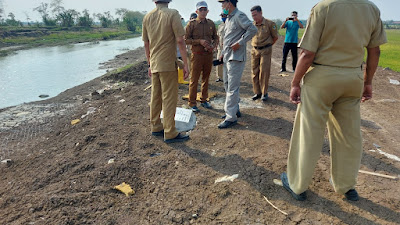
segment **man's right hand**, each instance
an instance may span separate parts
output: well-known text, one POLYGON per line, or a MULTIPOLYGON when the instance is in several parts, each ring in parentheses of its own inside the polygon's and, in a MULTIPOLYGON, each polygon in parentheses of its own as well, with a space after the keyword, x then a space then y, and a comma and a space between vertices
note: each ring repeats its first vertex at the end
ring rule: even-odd
POLYGON ((149 66, 148 69, 148 75, 150 79, 152 76, 151 68, 149 66))
POLYGON ((295 86, 292 85, 290 93, 290 99, 292 103, 297 104, 301 103, 301 90, 300 86, 295 85, 295 86))
POLYGON ((370 84, 368 85, 364 85, 364 89, 362 97, 361 102, 364 102, 372 98, 372 85, 370 84))
POLYGON ((184 79, 187 79, 189 76, 189 70, 187 65, 185 65, 183 69, 184 77, 184 79))

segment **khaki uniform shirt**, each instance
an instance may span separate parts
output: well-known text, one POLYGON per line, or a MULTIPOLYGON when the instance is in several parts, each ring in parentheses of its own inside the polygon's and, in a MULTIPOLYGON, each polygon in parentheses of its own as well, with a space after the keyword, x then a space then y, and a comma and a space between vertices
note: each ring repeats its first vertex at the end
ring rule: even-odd
POLYGON ((200 45, 200 40, 203 39, 207 41, 212 44, 216 44, 216 43, 218 39, 216 28, 214 23, 212 20, 206 19, 202 21, 198 18, 195 20, 191 20, 186 27, 186 29, 185 40, 187 45, 192 45, 192 52, 195 53, 206 53, 204 46, 200 45))
POLYGON ((223 47, 223 40, 225 33, 224 27, 225 29, 225 23, 223 22, 221 23, 220 23, 218 27, 217 34, 219 37, 219 44, 217 49, 220 51, 222 51, 223 47))
POLYGON ((263 18, 262 23, 257 25, 255 21, 253 23, 257 28, 257 34, 252 38, 251 45, 255 47, 261 47, 265 46, 269 44, 273 44, 274 40, 272 39, 277 38, 278 38, 278 32, 276 24, 274 22, 267 19, 263 18))
POLYGON ((150 46, 150 64, 152 73, 163 72, 176 71, 176 60, 177 48, 176 37, 183 37, 185 33, 181 21, 181 17, 177 10, 171 9, 168 8, 168 4, 157 4, 157 7, 146 15, 143 20, 143 27, 142 38, 144 42, 149 42, 150 46))
POLYGON ((376 47, 387 42, 386 35, 380 17, 380 11, 373 3, 367 0, 325 0, 318 3, 312 10, 309 18, 307 22, 307 27, 299 46, 301 48, 316 53, 314 62, 319 64, 331 66, 356 68, 361 66, 364 56, 365 47, 370 48, 376 47))

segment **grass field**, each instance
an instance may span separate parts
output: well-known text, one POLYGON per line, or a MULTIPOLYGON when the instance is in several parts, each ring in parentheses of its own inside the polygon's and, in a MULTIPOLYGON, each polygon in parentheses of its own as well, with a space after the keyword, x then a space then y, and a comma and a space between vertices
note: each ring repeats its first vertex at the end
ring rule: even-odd
MULTIPOLYGON (((389 30, 386 30, 387 37, 388 41, 389 42, 381 46, 381 55, 380 59, 379 66, 384 67, 388 67, 392 70, 395 71, 400 72, 400 30, 398 29, 393 29, 389 30)), ((284 36, 285 34, 285 29, 279 29, 279 34, 284 36)), ((299 37, 303 37, 302 36, 304 32, 304 29, 299 29, 299 37)))

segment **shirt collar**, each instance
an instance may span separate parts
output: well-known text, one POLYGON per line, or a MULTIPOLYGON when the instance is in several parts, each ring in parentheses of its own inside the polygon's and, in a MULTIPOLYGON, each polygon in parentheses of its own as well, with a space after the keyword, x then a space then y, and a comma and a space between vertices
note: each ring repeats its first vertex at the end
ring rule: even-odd
POLYGON ((263 17, 261 24, 256 24, 256 21, 253 21, 253 24, 258 26, 266 24, 266 19, 263 17))
POLYGON ((161 8, 168 8, 168 3, 157 3, 156 6, 156 8, 160 9, 161 8))
POLYGON ((230 18, 234 16, 238 11, 238 10, 236 7, 235 10, 231 12, 228 16, 230 18))
POLYGON ((203 19, 205 20, 200 20, 199 16, 198 18, 197 16, 196 21, 199 23, 206 23, 207 22, 207 18, 203 19))

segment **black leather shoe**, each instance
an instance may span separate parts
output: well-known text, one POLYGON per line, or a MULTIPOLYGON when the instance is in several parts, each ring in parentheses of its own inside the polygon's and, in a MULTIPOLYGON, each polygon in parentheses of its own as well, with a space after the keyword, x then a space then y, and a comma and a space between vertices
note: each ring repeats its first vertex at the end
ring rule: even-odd
MULTIPOLYGON (((239 119, 242 115, 240 111, 239 112, 238 110, 236 114, 239 119)), ((226 114, 220 117, 223 119, 225 119, 226 118, 226 114)))
POLYGON ((215 82, 223 82, 223 80, 219 78, 217 78, 215 82))
POLYGON ((286 69, 281 69, 280 72, 286 72, 286 69))
POLYGON ((224 121, 218 125, 219 130, 220 129, 223 129, 228 128, 237 124, 237 121, 232 121, 234 122, 230 121, 224 121))
POLYGON ((269 97, 268 98, 268 93, 264 95, 263 95, 261 99, 263 101, 267 101, 269 97))
POLYGON ((302 194, 297 194, 293 192, 289 185, 287 175, 286 173, 282 173, 281 175, 281 179, 283 186, 292 196, 294 198, 299 201, 303 201, 307 199, 306 192, 300 193, 302 194))
POLYGON ((262 95, 261 94, 257 94, 255 95, 250 99, 255 100, 256 100, 260 98, 261 98, 262 95))
POLYGON ((164 136, 164 130, 163 130, 156 132, 152 132, 152 135, 155 136, 164 136))
POLYGON ((175 138, 171 139, 164 140, 164 142, 168 144, 172 143, 183 142, 189 140, 189 135, 182 135, 180 132, 175 138))
POLYGON ((345 194, 346 199, 352 201, 357 201, 359 200, 359 196, 356 190, 354 189, 352 189, 347 192, 345 194))

